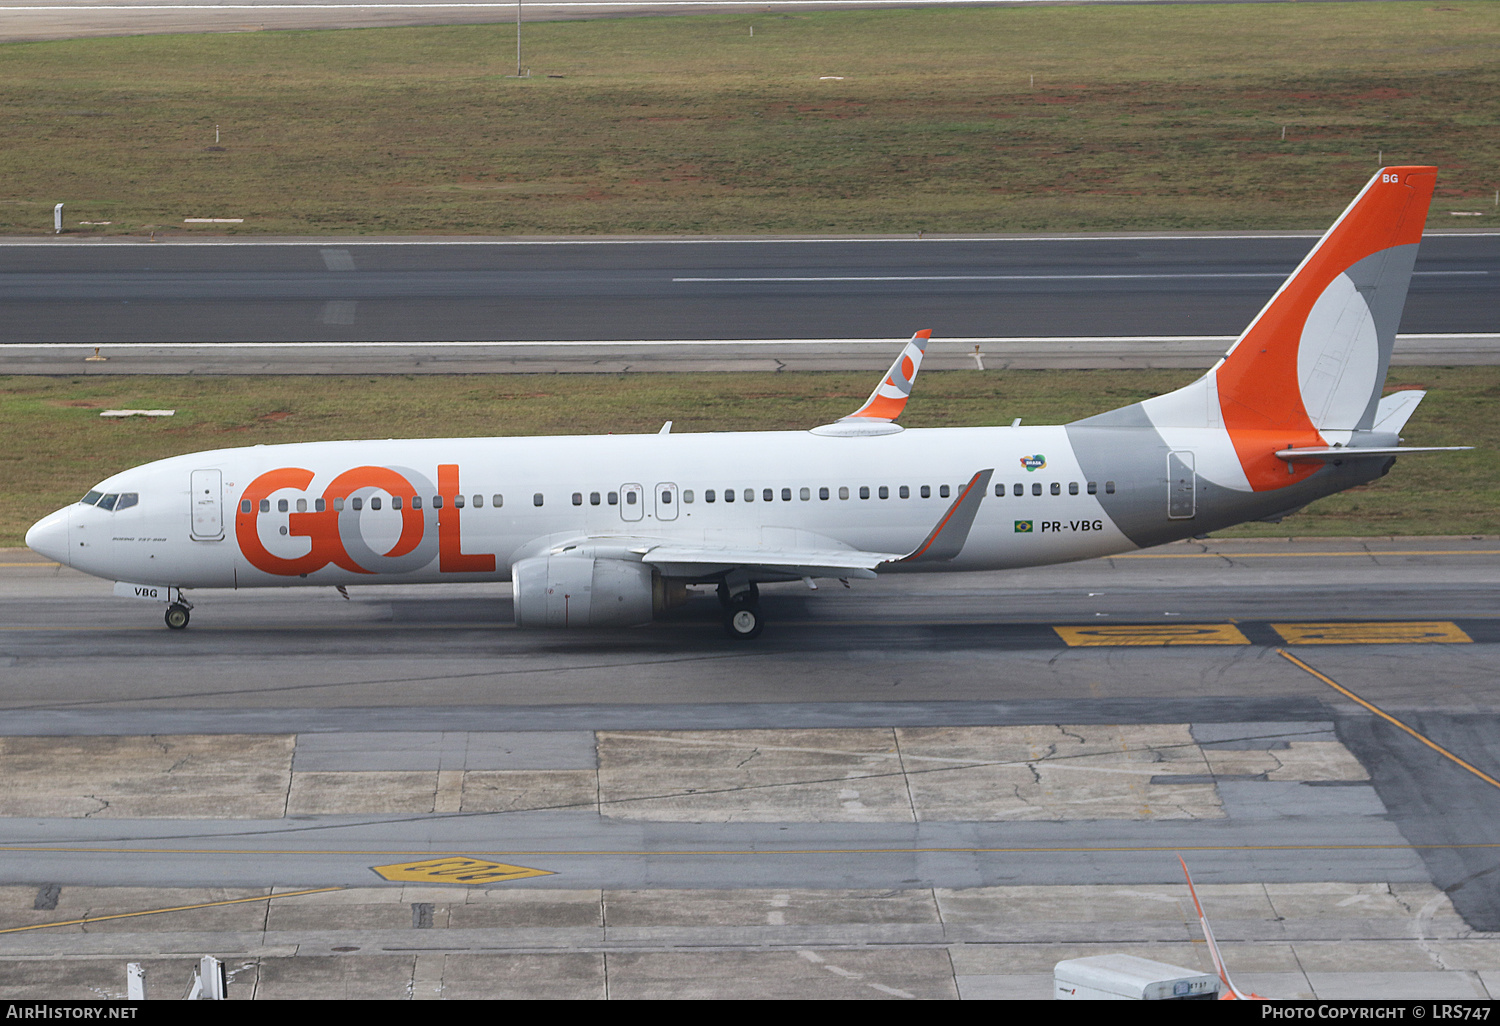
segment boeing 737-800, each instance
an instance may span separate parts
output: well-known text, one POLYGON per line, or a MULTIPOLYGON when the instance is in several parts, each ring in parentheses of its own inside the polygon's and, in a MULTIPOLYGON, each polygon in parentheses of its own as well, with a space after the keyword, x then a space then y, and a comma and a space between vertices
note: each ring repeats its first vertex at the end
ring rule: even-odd
POLYGON ((689 584, 717 586, 729 635, 752 639, 763 629, 757 583, 870 577, 887 572, 992 570, 1080 560, 1152 546, 1252 520, 1276 519, 1317 499, 1383 476, 1401 453, 1438 450, 1399 447, 1399 433, 1424 393, 1381 394, 1436 175, 1436 168, 1403 166, 1378 172, 1219 362, 1202 377, 1175 392, 1065 425, 903 430, 895 422, 907 402, 930 332, 914 336, 864 406, 840 421, 807 431, 318 442, 217 450, 163 460, 115 474, 31 528, 25 541, 36 552, 115 583, 116 594, 164 600, 169 628, 189 623, 188 589, 509 580, 517 625, 558 628, 641 624, 684 598, 689 584))

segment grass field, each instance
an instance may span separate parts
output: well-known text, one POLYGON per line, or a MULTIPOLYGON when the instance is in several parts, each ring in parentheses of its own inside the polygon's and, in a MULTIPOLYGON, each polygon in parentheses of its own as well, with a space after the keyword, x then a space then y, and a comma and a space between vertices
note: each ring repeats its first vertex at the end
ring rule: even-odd
POLYGON ((0 233, 50 233, 52 204, 65 200, 69 231, 184 231, 185 216, 245 217, 242 233, 699 233, 972 231, 1325 226, 1382 159, 1441 166, 1433 226, 1488 224, 1499 217, 1500 149, 1500 3, 1460 0, 1444 3, 1231 4, 962 9, 647 18, 527 24, 524 37, 533 77, 515 79, 513 25, 95 39, 0 45, 0 233), (1452 218, 1450 210, 1484 211, 1484 217, 1452 218))
MULTIPOLYGON (((867 396, 872 379, 865 373, 725 374, 327 378, 299 377, 196 377, 0 378, 0 434, 8 443, 0 457, 0 545, 18 545, 28 524, 76 498, 107 475, 153 459, 212 448, 326 439, 654 431, 670 418, 676 431, 804 429, 839 418, 867 396), (177 409, 172 419, 101 419, 98 410, 112 407, 177 409)), ((1391 374, 1390 387, 1426 387, 1431 393, 1406 430, 1410 444, 1472 444, 1476 452, 1403 459, 1389 476, 1369 486, 1328 498, 1282 524, 1237 528, 1236 535, 1500 534, 1500 422, 1492 415, 1500 392, 1500 368, 1401 368, 1391 374)), ((925 372, 903 422, 914 427, 1006 424, 1019 415, 1028 423, 1061 423, 1167 391, 1197 375, 1186 371, 925 372)))

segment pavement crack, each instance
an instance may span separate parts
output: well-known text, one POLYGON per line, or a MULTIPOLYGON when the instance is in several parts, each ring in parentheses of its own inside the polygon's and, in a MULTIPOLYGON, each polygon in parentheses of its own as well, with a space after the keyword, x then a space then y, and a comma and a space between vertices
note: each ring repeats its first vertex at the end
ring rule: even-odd
POLYGON ((748 763, 760 756, 761 753, 758 747, 751 750, 750 754, 738 763, 737 763, 735 768, 742 768, 748 763))

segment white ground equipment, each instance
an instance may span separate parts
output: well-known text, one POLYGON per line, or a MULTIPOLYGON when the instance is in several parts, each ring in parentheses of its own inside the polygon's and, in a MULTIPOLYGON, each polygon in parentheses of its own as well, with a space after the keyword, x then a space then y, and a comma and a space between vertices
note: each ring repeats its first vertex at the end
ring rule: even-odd
POLYGON ((1126 954, 1106 954, 1062 961, 1055 965, 1053 997, 1058 1000, 1217 1000, 1220 996, 1218 979, 1213 975, 1126 954))

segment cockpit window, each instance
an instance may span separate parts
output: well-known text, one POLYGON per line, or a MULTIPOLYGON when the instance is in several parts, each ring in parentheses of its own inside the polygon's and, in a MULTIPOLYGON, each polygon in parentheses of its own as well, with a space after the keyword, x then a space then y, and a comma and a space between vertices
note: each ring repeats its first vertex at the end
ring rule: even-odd
POLYGON ((137 505, 139 501, 138 493, 125 493, 105 494, 95 490, 91 490, 80 500, 83 504, 95 506, 106 511, 120 511, 137 505))

